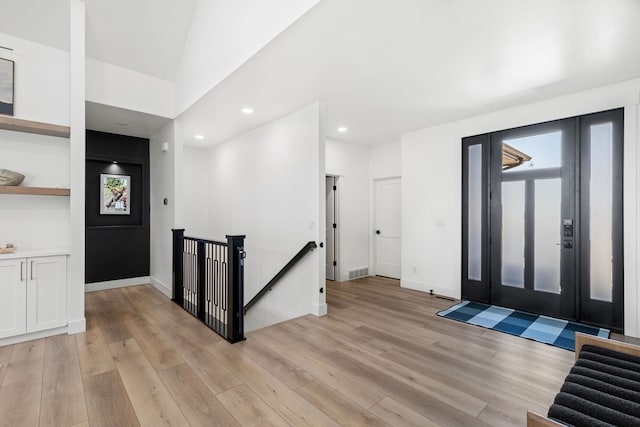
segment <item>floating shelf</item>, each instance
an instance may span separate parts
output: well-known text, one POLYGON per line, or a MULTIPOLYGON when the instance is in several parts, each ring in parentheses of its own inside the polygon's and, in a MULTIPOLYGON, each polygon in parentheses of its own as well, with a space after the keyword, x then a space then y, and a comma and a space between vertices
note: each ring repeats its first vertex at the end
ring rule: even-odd
POLYGON ((33 187, 13 186, 0 186, 0 194, 7 194, 30 195, 38 195, 61 196, 70 196, 70 189, 66 188, 33 187))
POLYGON ((70 127, 52 124, 19 119, 12 117, 0 115, 0 129, 51 136, 57 137, 68 138, 70 137, 70 127))

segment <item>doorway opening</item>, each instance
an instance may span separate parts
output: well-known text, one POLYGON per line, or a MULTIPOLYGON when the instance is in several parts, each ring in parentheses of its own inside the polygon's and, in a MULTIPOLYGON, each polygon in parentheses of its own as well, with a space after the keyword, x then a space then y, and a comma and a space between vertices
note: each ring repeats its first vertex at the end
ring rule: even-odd
POLYGON ((337 194, 338 176, 326 176, 326 227, 325 231, 326 253, 326 280, 336 281, 339 276, 338 269, 337 242, 338 238, 337 221, 337 194))
POLYGON ((622 173, 623 139, 623 109, 608 111, 470 137, 463 139, 463 213, 462 298, 608 327, 617 332, 623 331, 622 173))

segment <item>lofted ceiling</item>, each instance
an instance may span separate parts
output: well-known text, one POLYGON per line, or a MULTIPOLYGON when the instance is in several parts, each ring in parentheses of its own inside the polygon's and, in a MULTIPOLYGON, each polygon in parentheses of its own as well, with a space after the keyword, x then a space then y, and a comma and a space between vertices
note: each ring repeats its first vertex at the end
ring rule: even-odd
POLYGON ((402 132, 460 119, 633 78, 640 77, 640 51, 637 46, 640 35, 640 0, 540 0, 533 2, 521 0, 400 0, 323 0, 313 8, 181 116, 185 142, 195 146, 217 143, 317 100, 326 102, 326 134, 334 138, 364 144, 376 144, 398 140, 402 132), (251 105, 256 113, 246 117, 240 111, 244 105, 251 105), (192 137, 198 132, 206 138, 200 142, 192 137), (348 126, 348 132, 337 133, 338 126, 348 126))
POLYGON ((86 53, 88 57, 166 80, 174 81, 188 34, 197 0, 86 0, 86 53))
POLYGON ((69 0, 0 0, 0 32, 62 50, 69 51, 70 23, 69 0))
MULTIPOLYGON (((636 0, 409 0, 322 0, 180 116, 186 144, 204 146, 221 142, 318 100, 326 104, 326 134, 333 138, 364 144, 375 144, 398 140, 403 132, 621 81, 640 77, 640 51, 636 46, 640 36, 640 1, 636 0), (243 115, 240 110, 249 105, 255 110, 253 115, 243 115), (349 128, 345 133, 336 132, 339 125, 349 128), (202 142, 193 138, 195 133, 204 135, 202 142)), ((86 56, 168 80, 174 80, 197 0, 86 0, 86 56)), ((62 49, 68 49, 68 0, 0 0, 0 31, 62 49)), ((87 105, 87 124, 94 123, 97 115, 125 123, 137 133, 152 132, 163 123, 147 115, 87 105)))
MULTIPOLYGON (((167 80, 174 81, 185 42, 188 34, 197 0, 85 0, 86 8, 86 53, 87 57, 167 80)), ((69 50, 69 0, 0 0, 0 31, 18 37, 63 50, 69 50)))

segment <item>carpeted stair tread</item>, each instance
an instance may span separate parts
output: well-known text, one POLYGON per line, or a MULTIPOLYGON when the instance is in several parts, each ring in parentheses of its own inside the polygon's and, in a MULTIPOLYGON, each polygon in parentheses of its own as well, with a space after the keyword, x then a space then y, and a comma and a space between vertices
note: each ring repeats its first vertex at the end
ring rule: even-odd
POLYGON ((631 401, 604 393, 600 391, 577 384, 569 382, 565 382, 560 390, 560 392, 566 393, 612 409, 619 412, 638 418, 640 418, 640 405, 636 402, 631 401))
POLYGON ((570 374, 575 374, 590 377, 604 382, 610 384, 636 392, 640 393, 640 383, 624 378, 613 376, 603 372, 586 367, 582 366, 575 366, 571 369, 570 374))
POLYGON ((627 387, 623 387, 616 385, 588 376, 570 373, 564 381, 584 386, 604 393, 634 402, 640 403, 640 392, 632 390, 627 387))
POLYGON ((589 345, 583 345, 579 357, 604 363, 633 371, 640 371, 640 357, 635 356, 622 353, 611 350, 589 345))
POLYGON ((640 426, 640 418, 629 415, 591 401, 563 392, 559 392, 553 403, 559 405, 569 408, 586 415, 616 426, 640 426))
POLYGON ((576 361, 575 366, 584 367, 601 372, 605 373, 618 378, 625 379, 636 382, 640 383, 640 372, 637 372, 630 370, 609 365, 609 364, 582 358, 580 358, 576 361))
POLYGON ((556 404, 553 404, 550 408, 548 414, 548 418, 561 423, 570 427, 616 427, 615 425, 602 421, 579 412, 573 409, 556 404))

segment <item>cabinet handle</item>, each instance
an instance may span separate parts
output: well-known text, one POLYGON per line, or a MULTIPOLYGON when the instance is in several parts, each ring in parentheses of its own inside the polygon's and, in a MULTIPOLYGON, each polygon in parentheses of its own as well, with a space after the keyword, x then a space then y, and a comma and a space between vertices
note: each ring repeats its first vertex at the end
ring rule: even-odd
POLYGON ((24 281, 24 271, 25 263, 26 262, 22 261, 20 263, 20 280, 21 282, 24 281))
POLYGON ((33 269, 34 261, 30 261, 30 276, 31 280, 34 280, 33 273, 33 269))

